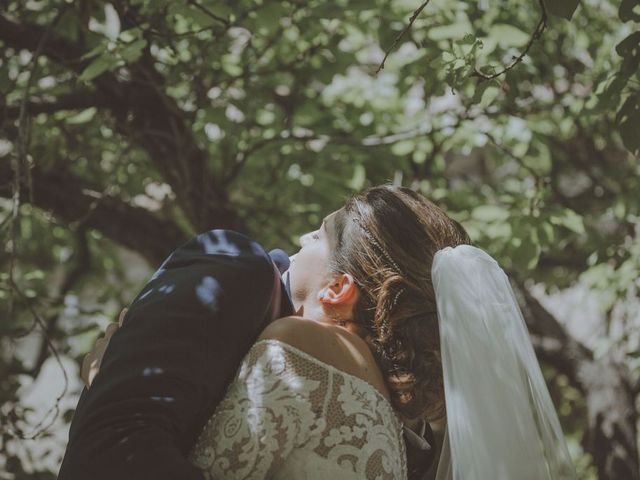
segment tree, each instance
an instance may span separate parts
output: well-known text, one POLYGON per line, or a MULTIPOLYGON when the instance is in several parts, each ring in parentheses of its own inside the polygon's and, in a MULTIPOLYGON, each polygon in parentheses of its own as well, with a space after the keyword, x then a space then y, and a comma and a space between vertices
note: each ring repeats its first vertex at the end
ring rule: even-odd
POLYGON ((16 438, 43 430, 20 406, 21 385, 38 376, 51 354, 79 359, 97 333, 97 325, 129 301, 141 285, 127 279, 133 251, 154 267, 178 244, 198 230, 232 227, 257 237, 267 246, 294 247, 296 237, 362 187, 391 180, 413 187, 438 202, 465 225, 475 242, 496 257, 509 271, 582 476, 596 478, 638 478, 637 397, 640 392, 635 305, 640 267, 638 145, 640 36, 631 31, 640 19, 636 1, 623 0, 617 10, 611 2, 506 2, 303 1, 115 0, 111 2, 43 0, 26 2, 5 1, 0 16, 0 122, 0 205, 2 233, 6 235, 0 293, 3 353, 24 339, 37 343, 27 359, 4 354, 0 357, 2 410, 12 430, 3 435, 7 470, 19 473, 32 467, 10 448, 16 438), (547 293, 579 285, 601 298, 600 342, 579 341, 534 293, 541 287, 547 293))

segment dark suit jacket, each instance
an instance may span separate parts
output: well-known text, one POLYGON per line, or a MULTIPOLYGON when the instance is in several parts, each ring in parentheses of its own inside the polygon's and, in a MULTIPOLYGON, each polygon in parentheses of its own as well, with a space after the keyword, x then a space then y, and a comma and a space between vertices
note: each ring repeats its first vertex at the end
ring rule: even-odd
MULTIPOLYGON (((91 389, 83 391, 71 425, 68 445, 58 478, 62 480, 170 480, 203 480, 203 474, 188 462, 187 455, 206 422, 225 393, 242 359, 270 320, 276 283, 284 291, 270 258, 260 245, 239 233, 223 230, 213 230, 196 237, 178 249, 167 259, 132 303, 121 328, 113 336, 91 389)), ((284 294, 274 300, 280 302, 281 317, 294 313, 288 295, 284 294)), ((424 463, 425 457, 421 456, 418 463, 424 463)))

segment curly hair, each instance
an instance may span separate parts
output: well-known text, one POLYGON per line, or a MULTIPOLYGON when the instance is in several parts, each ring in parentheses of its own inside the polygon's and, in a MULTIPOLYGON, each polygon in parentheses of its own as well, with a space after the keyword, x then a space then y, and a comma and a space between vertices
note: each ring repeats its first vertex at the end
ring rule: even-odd
POLYGON ((371 188, 351 198, 336 217, 337 244, 331 259, 331 270, 351 274, 360 288, 361 295, 354 309, 353 321, 369 331, 368 342, 383 373, 395 408, 404 420, 411 421, 422 418, 428 421, 437 421, 445 417, 444 386, 436 302, 431 276, 431 266, 435 253, 444 247, 470 243, 468 235, 460 224, 448 217, 443 210, 419 194, 407 188, 384 185, 371 188))

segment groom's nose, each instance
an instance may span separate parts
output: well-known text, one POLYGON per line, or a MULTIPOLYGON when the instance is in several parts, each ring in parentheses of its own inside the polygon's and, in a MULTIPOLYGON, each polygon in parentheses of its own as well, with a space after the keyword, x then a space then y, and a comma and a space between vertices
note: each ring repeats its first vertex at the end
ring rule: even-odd
POLYGON ((278 269, 281 275, 288 270, 290 264, 290 260, 288 255, 281 249, 274 249, 269 252, 269 256, 278 269))

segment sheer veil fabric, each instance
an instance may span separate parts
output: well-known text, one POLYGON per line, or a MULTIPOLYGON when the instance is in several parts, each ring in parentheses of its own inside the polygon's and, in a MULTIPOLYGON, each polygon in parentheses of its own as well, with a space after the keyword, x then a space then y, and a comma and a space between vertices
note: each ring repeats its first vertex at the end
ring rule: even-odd
POLYGON ((481 249, 468 245, 461 245, 454 248, 448 247, 436 252, 432 267, 432 276, 438 311, 447 416, 447 429, 438 466, 437 480, 574 479, 575 473, 558 419, 533 349, 525 323, 507 276, 494 259, 481 249))

